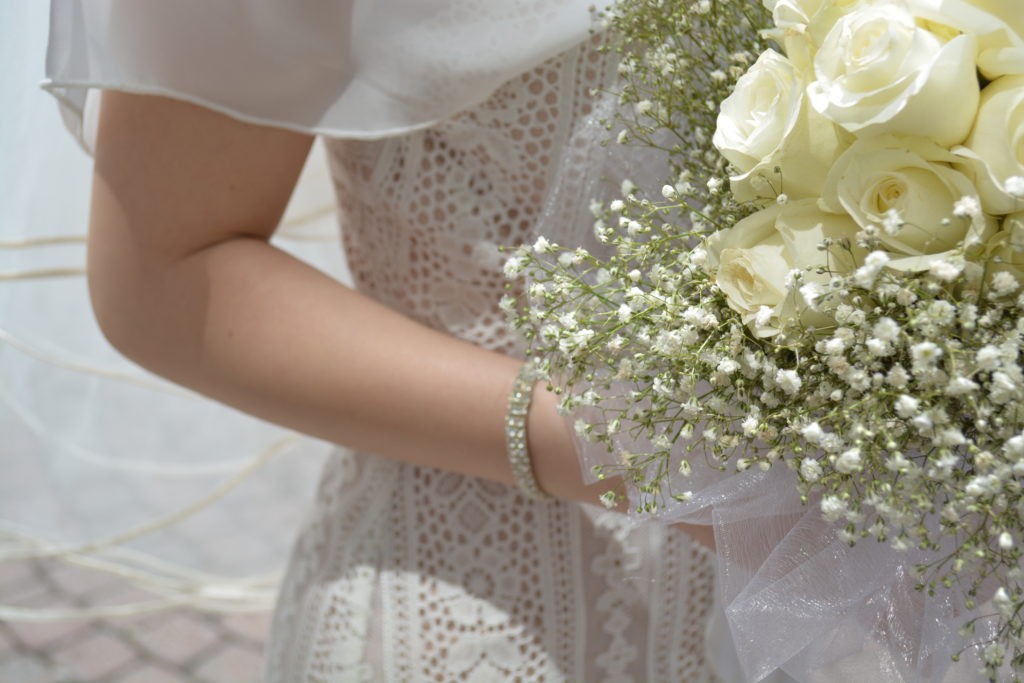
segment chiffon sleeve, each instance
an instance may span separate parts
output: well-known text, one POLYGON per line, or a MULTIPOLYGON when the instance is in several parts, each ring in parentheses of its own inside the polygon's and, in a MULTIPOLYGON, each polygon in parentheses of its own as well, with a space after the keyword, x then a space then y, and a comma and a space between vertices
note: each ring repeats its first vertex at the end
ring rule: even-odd
POLYGON ((175 0, 53 0, 44 87, 61 100, 71 128, 81 136, 83 115, 91 89, 112 89, 180 98, 249 122, 335 137, 370 139, 395 135, 428 126, 480 102, 506 80, 583 41, 592 25, 587 0, 551 0, 541 3, 518 0, 472 0, 461 2, 438 0, 175 0))

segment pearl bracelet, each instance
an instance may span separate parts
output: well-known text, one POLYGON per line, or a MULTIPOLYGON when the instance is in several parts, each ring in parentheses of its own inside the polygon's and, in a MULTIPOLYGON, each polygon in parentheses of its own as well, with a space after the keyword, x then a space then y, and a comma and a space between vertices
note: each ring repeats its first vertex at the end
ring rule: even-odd
POLYGON ((506 440, 509 462, 517 487, 528 497, 535 500, 550 499, 550 495, 541 490, 534 475, 527 446, 526 431, 526 422, 535 383, 546 376, 533 361, 527 361, 521 367, 510 394, 508 411, 506 417, 506 440))

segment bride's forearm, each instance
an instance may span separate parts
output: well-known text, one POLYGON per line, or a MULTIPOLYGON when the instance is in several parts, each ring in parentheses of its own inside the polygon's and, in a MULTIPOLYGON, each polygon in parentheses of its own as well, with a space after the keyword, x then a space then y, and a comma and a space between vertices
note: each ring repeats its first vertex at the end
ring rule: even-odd
MULTIPOLYGON (((421 325, 344 286, 259 239, 238 236, 177 259, 160 261, 128 252, 121 242, 94 234, 90 257, 95 307, 107 336, 124 354, 158 374, 256 416, 323 439, 413 463, 509 483, 513 482, 506 458, 503 426, 509 390, 520 365, 516 359, 490 352, 421 325), (136 269, 124 267, 133 261, 141 263, 136 269)), ((560 497, 595 502, 600 491, 582 484, 569 435, 547 392, 538 391, 529 418, 530 446, 541 485, 560 497)))
MULTIPOLYGON (((105 302, 119 312, 103 314, 105 330, 122 352, 158 374, 253 415, 322 439, 414 464, 440 468, 509 484, 513 483, 503 436, 508 394, 521 363, 517 359, 486 350, 428 328, 364 296, 259 239, 240 237, 211 246, 174 262, 140 268, 133 282, 122 282, 116 300, 105 302)), ((555 412, 556 397, 538 385, 528 418, 529 449, 540 487, 560 498, 592 503, 612 484, 585 486, 565 421, 555 412)), ((124 273, 124 268, 102 267, 105 256, 92 247, 90 271, 124 273)), ((686 527, 687 532, 707 545, 713 545, 710 527, 686 527)))
MULTIPOLYGON (((505 457, 504 414, 519 362, 429 329, 341 285, 269 244, 313 141, 308 135, 246 123, 186 102, 163 97, 104 92, 98 120, 88 250, 89 291, 98 322, 114 346, 140 364, 169 379, 259 417, 329 441, 412 462, 506 482, 512 479, 505 457)), ((567 430, 555 413, 551 397, 541 392, 529 417, 529 439, 543 485, 557 496, 580 500, 597 500, 582 484, 567 430)))

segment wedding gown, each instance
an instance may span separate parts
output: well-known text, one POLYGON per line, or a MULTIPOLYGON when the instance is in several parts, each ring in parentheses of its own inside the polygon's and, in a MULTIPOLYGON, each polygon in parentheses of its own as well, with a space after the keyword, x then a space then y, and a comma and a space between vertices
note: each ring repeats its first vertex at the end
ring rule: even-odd
MULTIPOLYGON (((504 485, 360 454, 338 453, 327 465, 311 520, 297 543, 282 590, 270 646, 268 681, 475 681, 700 682, 712 680, 703 645, 715 578, 711 555, 675 529, 652 525, 629 532, 623 517, 597 507, 564 502, 535 502, 504 485)), ((540 217, 562 150, 580 119, 590 115, 591 90, 607 78, 609 65, 591 42, 510 80, 483 102, 425 130, 380 141, 330 141, 328 145, 342 217, 342 234, 353 277, 359 290, 425 324, 487 348, 515 355, 521 351, 497 305, 504 291, 500 246, 529 240, 540 217)))

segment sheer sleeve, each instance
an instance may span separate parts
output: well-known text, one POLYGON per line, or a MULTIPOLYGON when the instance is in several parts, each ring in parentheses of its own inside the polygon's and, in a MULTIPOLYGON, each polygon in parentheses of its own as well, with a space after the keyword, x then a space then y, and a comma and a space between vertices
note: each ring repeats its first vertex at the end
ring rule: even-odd
POLYGON ((62 101, 69 124, 79 135, 90 88, 113 89, 181 98, 250 122, 336 137, 368 139, 390 136, 428 126, 482 101, 503 82, 582 41, 592 26, 588 0, 463 0, 459 2, 436 0, 227 0, 181 0, 171 3, 154 0, 53 0, 45 87, 62 101))

